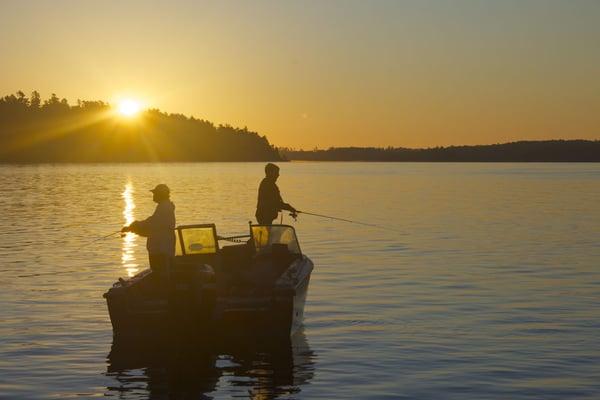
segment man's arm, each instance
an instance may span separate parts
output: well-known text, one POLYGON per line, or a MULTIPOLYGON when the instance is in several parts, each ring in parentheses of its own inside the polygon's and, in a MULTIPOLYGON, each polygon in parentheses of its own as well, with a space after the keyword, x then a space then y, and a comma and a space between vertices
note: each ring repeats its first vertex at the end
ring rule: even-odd
POLYGON ((132 232, 145 237, 149 236, 153 232, 169 229, 175 229, 175 222, 172 213, 167 205, 158 205, 152 215, 144 220, 140 221, 135 221, 127 227, 122 228, 122 232, 132 232))
POLYGON ((280 211, 283 210, 292 211, 290 212, 296 213, 297 211, 294 207, 289 204, 284 202, 279 191, 278 186, 276 190, 279 206, 280 207, 278 207, 280 211))
POLYGON ((145 220, 141 221, 134 221, 128 226, 123 227, 120 232, 132 232, 138 235, 146 237, 149 235, 150 230, 148 229, 147 222, 151 217, 150 217, 145 220))
POLYGON ((297 211, 294 207, 287 203, 282 202, 280 208, 282 209, 280 210, 285 210, 290 211, 296 213, 294 212, 298 212, 297 211))

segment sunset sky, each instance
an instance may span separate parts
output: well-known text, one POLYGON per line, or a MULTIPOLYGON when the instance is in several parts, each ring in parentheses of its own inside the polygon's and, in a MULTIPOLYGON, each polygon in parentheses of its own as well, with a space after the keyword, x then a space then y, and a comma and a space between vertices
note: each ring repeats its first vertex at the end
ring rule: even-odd
POLYGON ((116 101, 126 97, 140 100, 145 106, 247 128, 266 135, 274 145, 308 149, 335 146, 391 146, 422 147, 457 144, 483 144, 528 139, 583 138, 600 140, 600 0, 407 1, 69 1, 6 1, 0 2, 0 95, 38 89, 45 99, 53 92, 75 104, 76 99, 116 101))

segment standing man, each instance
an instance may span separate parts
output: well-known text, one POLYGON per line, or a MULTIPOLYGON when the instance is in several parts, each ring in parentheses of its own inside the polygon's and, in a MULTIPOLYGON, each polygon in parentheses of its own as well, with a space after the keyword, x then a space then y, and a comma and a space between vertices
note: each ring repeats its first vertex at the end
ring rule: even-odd
POLYGON ((169 280, 170 268, 175 252, 175 243, 176 239, 174 230, 176 225, 175 214, 175 206, 170 200, 170 191, 166 184, 158 184, 155 188, 150 191, 153 193, 153 201, 157 203, 156 209, 152 215, 146 219, 141 221, 135 221, 128 226, 122 228, 121 232, 132 232, 147 237, 147 242, 146 246, 148 251, 150 267, 153 273, 161 280, 169 280))
POLYGON ((257 209, 255 215, 259 224, 264 225, 271 225, 273 221, 277 218, 279 211, 284 210, 291 211, 294 215, 298 211, 288 203, 283 202, 279 189, 276 183, 279 176, 279 167, 269 162, 265 167, 265 172, 266 176, 261 182, 259 187, 257 209))

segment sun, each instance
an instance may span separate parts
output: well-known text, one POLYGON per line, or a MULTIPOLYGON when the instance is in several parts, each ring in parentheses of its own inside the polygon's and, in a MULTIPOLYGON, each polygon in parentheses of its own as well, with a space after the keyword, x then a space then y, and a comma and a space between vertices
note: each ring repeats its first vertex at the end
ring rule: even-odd
POLYGON ((118 107, 118 111, 122 116, 129 117, 133 117, 137 115, 141 110, 141 106, 139 102, 135 100, 131 99, 124 99, 119 102, 118 107))

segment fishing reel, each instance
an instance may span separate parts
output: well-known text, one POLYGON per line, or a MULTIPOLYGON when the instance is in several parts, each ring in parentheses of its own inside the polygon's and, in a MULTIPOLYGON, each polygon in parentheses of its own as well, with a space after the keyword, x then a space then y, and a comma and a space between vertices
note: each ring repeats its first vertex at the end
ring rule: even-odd
POLYGON ((298 214, 298 212, 297 211, 293 211, 289 213, 289 216, 296 222, 297 222, 298 214))

